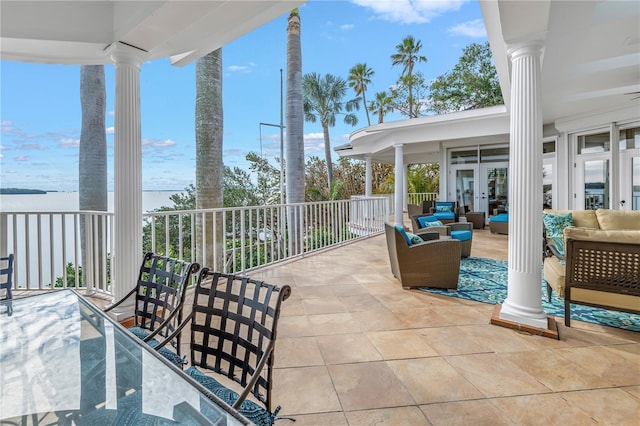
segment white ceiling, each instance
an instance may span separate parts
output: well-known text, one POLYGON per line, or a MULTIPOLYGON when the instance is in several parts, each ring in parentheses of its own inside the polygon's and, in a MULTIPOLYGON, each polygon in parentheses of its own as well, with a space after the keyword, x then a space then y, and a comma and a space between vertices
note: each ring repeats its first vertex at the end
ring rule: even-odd
POLYGON ((540 39, 544 46, 541 81, 543 121, 547 124, 577 116, 628 106, 630 102, 638 102, 631 93, 640 91, 640 1, 617 1, 552 1, 546 0, 524 1, 500 0, 496 2, 481 1, 480 3, 506 100, 510 99, 510 79, 506 50, 508 44, 514 44, 526 39, 540 39))
POLYGON ((106 50, 111 43, 119 42, 133 46, 146 52, 149 60, 170 57, 173 64, 184 65, 208 53, 299 6, 307 0, 282 0, 184 1, 180 0, 160 1, 153 0, 145 1, 22 1, 1 0, 0 5, 0 57, 4 60, 45 63, 68 64, 106 64, 112 62, 106 50))

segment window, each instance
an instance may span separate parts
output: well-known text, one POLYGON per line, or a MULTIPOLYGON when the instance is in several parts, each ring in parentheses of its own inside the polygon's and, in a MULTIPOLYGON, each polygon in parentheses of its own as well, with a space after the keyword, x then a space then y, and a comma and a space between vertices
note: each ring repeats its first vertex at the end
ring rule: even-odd
POLYGON ((590 154, 595 153, 610 152, 610 140, 609 133, 607 132, 605 133, 594 134, 588 135, 578 136, 578 154, 590 154))
POLYGON ((472 149, 474 150, 454 151, 451 152, 451 164, 472 164, 478 162, 478 156, 477 149, 472 149))

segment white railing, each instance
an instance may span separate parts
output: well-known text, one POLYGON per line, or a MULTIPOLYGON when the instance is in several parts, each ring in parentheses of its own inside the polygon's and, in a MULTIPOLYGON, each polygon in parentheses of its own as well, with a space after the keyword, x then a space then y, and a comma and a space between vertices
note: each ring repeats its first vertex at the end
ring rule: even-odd
POLYGON ((422 201, 437 201, 439 198, 439 193, 409 193, 407 199, 408 204, 422 205, 422 201))
MULTIPOLYGON (((197 261, 210 269, 230 273, 244 273, 254 269, 361 238, 381 233, 390 214, 390 204, 387 197, 356 197, 348 200, 268 206, 153 212, 143 214, 143 250, 191 261, 197 261)), ((14 253, 14 289, 40 290, 66 286, 110 293, 110 278, 114 220, 113 212, 0 212, 0 253, 14 253), (84 237, 86 250, 82 251, 84 237)))

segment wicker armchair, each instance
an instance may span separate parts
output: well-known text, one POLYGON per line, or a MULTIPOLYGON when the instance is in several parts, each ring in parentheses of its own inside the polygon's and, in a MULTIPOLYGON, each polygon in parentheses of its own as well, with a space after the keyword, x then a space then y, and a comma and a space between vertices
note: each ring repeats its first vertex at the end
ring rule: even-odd
POLYGON ((421 227, 420 218, 425 217, 433 217, 429 215, 417 215, 411 217, 413 233, 420 235, 426 232, 436 232, 443 236, 448 236, 462 242, 461 253, 461 257, 469 257, 471 253, 472 240, 473 236, 473 224, 462 222, 448 223, 441 226, 437 226, 421 227))
POLYGON ((403 288, 407 289, 417 287, 430 287, 452 289, 457 289, 461 252, 461 242, 453 239, 441 240, 442 239, 426 241, 418 244, 408 245, 403 235, 393 226, 385 223, 385 230, 392 273, 400 282, 403 288))

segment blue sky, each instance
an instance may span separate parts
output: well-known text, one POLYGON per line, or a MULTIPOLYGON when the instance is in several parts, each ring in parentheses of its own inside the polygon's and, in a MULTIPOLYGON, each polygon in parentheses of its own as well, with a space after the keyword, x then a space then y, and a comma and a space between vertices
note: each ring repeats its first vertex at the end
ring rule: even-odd
MULTIPOLYGON (((465 45, 487 41, 479 5, 476 1, 357 0, 345 1, 311 0, 300 8, 303 73, 328 73, 347 78, 349 69, 357 63, 364 62, 376 72, 367 91, 368 99, 394 85, 401 71, 401 66, 392 67, 390 57, 404 37, 412 35, 423 44, 422 54, 429 60, 416 66, 430 80, 452 69, 457 62, 465 45)), ((81 117, 79 94, 79 66, 34 64, 0 61, 0 186, 69 191, 78 191, 78 157, 81 117)), ((286 34, 287 18, 286 14, 223 47, 224 163, 229 166, 246 167, 245 155, 250 151, 260 152, 260 122, 278 124, 280 120, 280 68, 286 77, 286 34)), ((140 76, 144 190, 181 190, 195 181, 195 142, 194 121, 195 99, 195 63, 180 68, 172 66, 165 59, 143 63, 140 76)), ((106 120, 108 150, 109 190, 113 187, 114 66, 106 66, 107 115, 106 120)), ((304 122, 305 156, 324 156, 321 124, 304 122)), ((274 163, 279 154, 279 128, 262 125, 262 147, 264 155, 274 163)), ((365 111, 358 111, 359 125, 352 127, 339 122, 330 131, 332 147, 346 143, 351 132, 366 125, 365 111)), ((399 115, 389 115, 384 121, 400 120, 399 115)), ((356 96, 350 88, 347 97, 356 96)))

